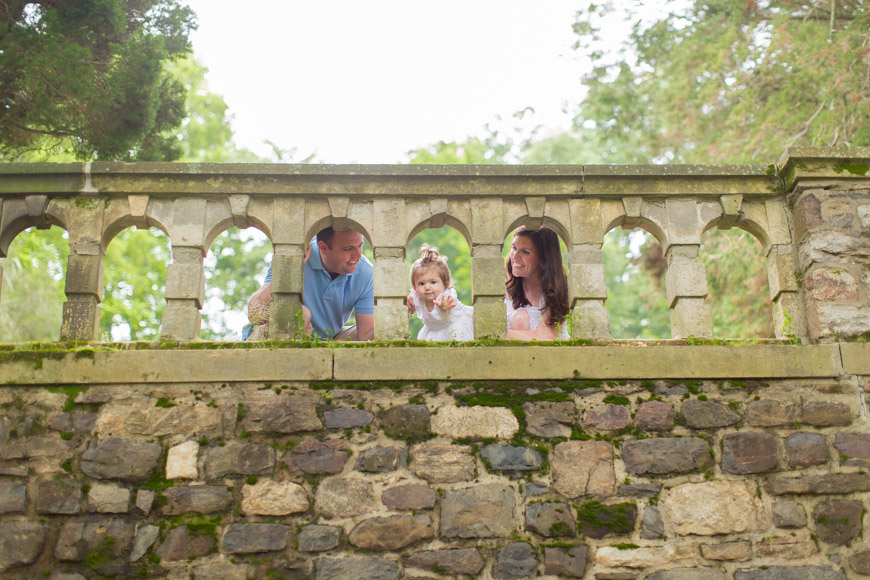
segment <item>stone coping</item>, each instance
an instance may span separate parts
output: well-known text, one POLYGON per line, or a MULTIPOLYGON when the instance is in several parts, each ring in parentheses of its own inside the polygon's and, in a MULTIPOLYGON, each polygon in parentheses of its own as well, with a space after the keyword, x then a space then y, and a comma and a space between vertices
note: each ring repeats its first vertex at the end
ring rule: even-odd
POLYGON ((756 379, 835 378, 845 374, 870 374, 870 343, 802 345, 763 344, 739 346, 707 345, 681 346, 674 345, 644 346, 615 345, 601 346, 519 346, 441 347, 276 348, 197 350, 110 350, 90 349, 62 351, 4 351, 0 360, 0 384, 15 385, 185 383, 190 382, 273 382, 333 380, 337 381, 454 380, 671 379, 756 379))

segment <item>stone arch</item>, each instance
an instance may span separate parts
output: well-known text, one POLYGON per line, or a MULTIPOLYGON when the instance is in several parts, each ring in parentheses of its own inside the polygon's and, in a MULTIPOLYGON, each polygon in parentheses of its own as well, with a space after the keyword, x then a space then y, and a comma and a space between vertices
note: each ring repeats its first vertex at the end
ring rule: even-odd
MULTIPOLYGON (((331 215, 316 220, 308 229, 304 238, 307 244, 321 229, 332 226, 336 219, 331 215)), ((351 218, 343 218, 348 229, 352 229, 357 231, 363 235, 371 244, 372 238, 371 234, 365 226, 358 221, 351 218)))
POLYGON ((617 227, 621 227, 629 231, 636 229, 641 229, 654 237, 662 247, 665 252, 668 242, 668 237, 665 229, 654 221, 642 216, 638 218, 629 218, 623 215, 607 224, 603 230, 602 240, 612 230, 617 227))
POLYGON ((438 229, 444 226, 448 226, 457 231, 464 239, 470 248, 471 246, 471 238, 470 231, 464 223, 459 219, 444 212, 444 213, 433 215, 430 219, 419 222, 410 229, 405 241, 405 248, 407 249, 413 239, 427 229, 438 229))
MULTIPOLYGON (((570 229, 557 220, 545 215, 541 221, 541 225, 553 230, 566 245, 570 248, 571 244, 571 240, 570 229)), ((524 215, 513 220, 505 230, 503 237, 505 239, 520 226, 524 226, 532 219, 529 215, 524 215)))
POLYGON ((42 200, 42 208, 36 208, 35 204, 24 198, 12 198, 4 200, 0 208, 0 259, 7 256, 9 247, 14 239, 22 232, 31 227, 36 227, 40 229, 48 229, 53 226, 57 226, 66 231, 69 230, 58 215, 51 214, 47 211, 48 199, 42 200))
MULTIPOLYGON (((719 228, 722 229, 729 229, 733 227, 744 230, 753 236, 760 242, 766 253, 770 246, 770 238, 764 225, 756 221, 741 217, 729 227, 719 228)), ((718 228, 723 222, 727 221, 724 215, 713 219, 702 226, 701 235, 714 228, 718 228)))

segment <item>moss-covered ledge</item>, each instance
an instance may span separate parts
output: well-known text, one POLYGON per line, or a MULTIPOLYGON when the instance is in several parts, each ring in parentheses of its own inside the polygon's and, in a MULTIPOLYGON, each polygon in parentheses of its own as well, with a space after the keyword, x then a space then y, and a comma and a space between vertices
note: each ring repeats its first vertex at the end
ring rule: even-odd
POLYGON ((61 343, 0 348, 0 385, 111 384, 138 384, 200 382, 292 381, 517 380, 589 378, 594 379, 715 379, 832 378, 847 374, 870 374, 870 343, 807 345, 769 344, 731 345, 617 341, 599 345, 537 345, 497 342, 493 345, 463 346, 424 346, 415 342, 352 345, 281 343, 262 343, 253 348, 243 343, 144 343, 125 345, 99 344, 73 345, 61 343))

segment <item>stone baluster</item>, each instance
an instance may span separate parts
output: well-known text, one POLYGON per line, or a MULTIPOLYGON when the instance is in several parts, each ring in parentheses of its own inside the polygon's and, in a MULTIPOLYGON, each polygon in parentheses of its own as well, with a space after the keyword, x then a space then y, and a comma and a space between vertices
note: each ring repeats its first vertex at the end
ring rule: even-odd
POLYGON ((292 339, 297 337, 302 330, 301 312, 303 285, 305 244, 277 244, 273 245, 274 253, 272 264, 272 280, 271 284, 272 300, 270 308, 269 337, 274 340, 292 339))
POLYGON ((699 261, 699 245, 670 245, 666 253, 668 268, 665 279, 668 304, 671 309, 671 330, 672 338, 685 338, 691 336, 698 338, 713 338, 712 321, 709 306, 705 300, 708 293, 707 279, 705 265, 699 261))
POLYGON ((504 242, 503 203, 500 198, 476 198, 471 200, 470 210, 471 224, 472 299, 474 308, 474 330, 476 338, 489 336, 505 338, 506 334, 506 313, 504 304, 505 286, 505 264, 502 255, 502 247, 504 242))
POLYGON ((204 297, 204 282, 203 263, 204 253, 202 248, 172 246, 173 262, 168 266, 166 286, 166 305, 163 312, 161 331, 161 338, 185 341, 199 339, 201 327, 201 310, 204 297))
POLYGON ((68 259, 65 286, 66 301, 63 305, 63 314, 61 330, 61 340, 97 340, 99 336, 100 313, 99 306, 103 298, 104 286, 104 270, 101 237, 104 209, 103 200, 92 199, 75 205, 65 205, 57 210, 64 215, 68 229, 70 252, 68 259))
POLYGON ((572 338, 607 339, 611 338, 609 312, 604 304, 607 297, 606 277, 601 257, 602 239, 603 234, 602 230, 600 200, 594 199, 572 199, 569 204, 573 244, 570 249, 568 258, 569 276, 569 298, 571 302, 572 338))
POLYGON ((408 291, 408 274, 405 264, 405 247, 375 247, 374 253, 375 338, 381 340, 401 339, 408 337, 408 311, 405 301, 408 291))

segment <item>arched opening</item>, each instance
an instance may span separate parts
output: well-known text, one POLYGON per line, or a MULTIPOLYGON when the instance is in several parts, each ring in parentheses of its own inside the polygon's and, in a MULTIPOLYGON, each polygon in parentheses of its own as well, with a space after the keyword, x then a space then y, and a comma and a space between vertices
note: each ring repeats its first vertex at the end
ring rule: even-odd
POLYGON ((272 244, 264 232, 253 227, 242 230, 233 226, 216 237, 209 248, 203 264, 206 288, 202 312, 201 338, 205 340, 228 341, 241 340, 242 330, 247 323, 247 303, 249 298, 264 282, 272 254, 272 244))
MULTIPOLYGON (((411 266, 419 257, 421 247, 425 244, 437 248, 441 256, 446 257, 453 287, 456 291, 457 299, 464 305, 470 306, 472 302, 471 289, 471 260, 470 251, 466 240, 459 231, 449 226, 444 226, 437 229, 429 228, 422 231, 410 241, 406 253, 406 263, 409 274, 409 288, 413 289, 410 277, 411 266)), ((419 315, 415 315, 409 318, 409 336, 413 339, 419 336, 423 323, 419 315)))
POLYGON ((760 242, 750 233, 738 228, 723 230, 712 228, 704 233, 698 257, 706 267, 708 290, 707 301, 710 305, 714 336, 726 338, 761 337, 774 337, 774 331, 766 263, 760 242))
POLYGON ((0 262, 3 269, 0 293, 0 342, 47 341, 59 340, 62 321, 63 304, 66 299, 64 289, 69 247, 67 231, 55 226, 43 231, 32 227, 19 234, 10 245, 7 257, 0 262))
POLYGON ((154 340, 159 338, 163 309, 165 305, 165 288, 168 265, 172 260, 169 238, 162 230, 154 227, 145 230, 132 226, 119 233, 109 244, 104 261, 104 298, 101 307, 100 334, 102 340, 123 341, 154 340))
POLYGON ((667 271, 667 262, 660 244, 655 237, 643 230, 637 229, 628 231, 616 226, 605 235, 602 248, 602 255, 607 285, 607 306, 609 313, 612 338, 616 339, 653 338, 670 338, 670 311, 668 307, 665 289, 665 275, 667 271))

